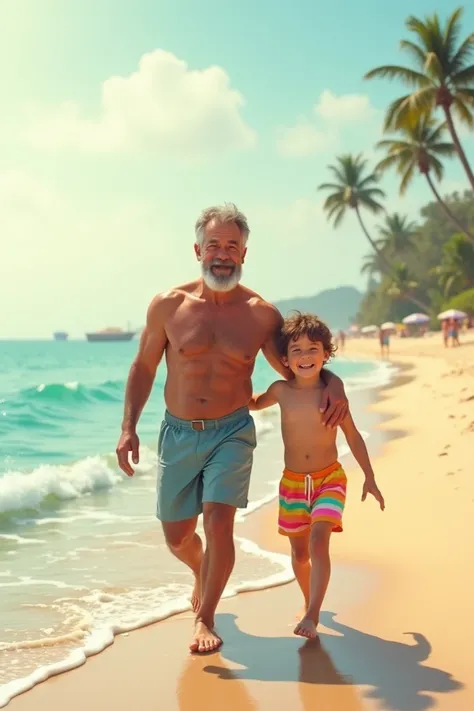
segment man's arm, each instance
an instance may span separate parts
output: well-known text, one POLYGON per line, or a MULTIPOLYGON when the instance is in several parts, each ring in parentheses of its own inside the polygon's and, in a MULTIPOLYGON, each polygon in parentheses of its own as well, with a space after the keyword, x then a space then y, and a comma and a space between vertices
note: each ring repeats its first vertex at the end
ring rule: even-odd
POLYGON ((345 391, 343 381, 339 377, 324 367, 321 372, 321 378, 326 387, 322 396, 320 410, 323 415, 323 424, 330 427, 334 428, 342 425, 348 413, 348 400, 345 391))
POLYGON ((262 353, 270 365, 287 381, 295 376, 290 369, 283 365, 278 347, 278 338, 283 322, 283 318, 277 308, 265 301, 265 321, 266 337, 261 347, 262 353))
POLYGON ((347 416, 341 424, 341 428, 345 435, 347 443, 352 453, 365 475, 365 480, 362 497, 364 502, 368 493, 372 494, 379 503, 381 509, 384 510, 385 506, 383 497, 375 482, 375 475, 372 468, 365 443, 360 433, 357 429, 349 411, 347 416))
POLYGON ((249 409, 252 411, 265 409, 278 403, 278 394, 282 381, 277 381, 271 385, 266 392, 257 395, 253 395, 249 403, 249 409))
POLYGON ((132 451, 132 461, 136 464, 139 460, 139 441, 135 431, 141 414, 151 392, 157 369, 167 344, 167 338, 165 330, 165 322, 168 309, 165 295, 159 294, 151 303, 148 309, 145 327, 141 335, 138 351, 130 369, 126 387, 124 411, 122 426, 122 433, 116 450, 119 466, 127 475, 132 476, 135 470, 129 465, 128 454, 132 451))

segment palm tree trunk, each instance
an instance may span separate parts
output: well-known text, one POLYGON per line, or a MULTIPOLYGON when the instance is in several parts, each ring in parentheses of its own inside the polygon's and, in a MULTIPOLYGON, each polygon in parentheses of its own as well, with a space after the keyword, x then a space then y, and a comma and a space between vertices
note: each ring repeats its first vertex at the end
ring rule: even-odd
POLYGON ((474 236, 470 233, 467 230, 460 221, 453 213, 448 206, 443 200, 440 195, 428 172, 424 173, 424 174, 431 189, 437 200, 443 209, 446 214, 451 220, 462 232, 470 241, 474 243, 474 236))
POLYGON ((363 222, 358 205, 354 208, 361 227, 372 248, 376 252, 379 257, 381 261, 387 268, 387 274, 390 274, 391 270, 391 265, 385 256, 382 250, 380 250, 370 236, 363 222))
POLYGON ((443 110, 444 110, 449 130, 458 155, 465 170, 473 190, 474 190, 474 175, 458 137, 454 124, 450 107, 443 105, 443 110))

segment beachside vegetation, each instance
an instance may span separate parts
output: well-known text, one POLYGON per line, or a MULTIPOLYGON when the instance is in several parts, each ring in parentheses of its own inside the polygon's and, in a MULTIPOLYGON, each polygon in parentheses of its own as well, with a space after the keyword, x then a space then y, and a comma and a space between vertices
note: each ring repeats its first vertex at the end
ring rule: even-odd
POLYGON ((398 321, 417 308, 430 316, 434 327, 439 325, 435 315, 446 308, 456 308, 474 316, 474 175, 460 138, 474 131, 474 33, 464 35, 462 24, 463 10, 460 6, 444 20, 436 12, 421 19, 412 15, 405 22, 409 37, 401 39, 400 48, 408 59, 407 65, 387 64, 368 71, 364 78, 394 80, 409 88, 409 93, 393 100, 386 109, 383 127, 387 137, 377 142, 375 149, 384 153, 372 170, 362 154, 338 156, 329 168, 335 182, 320 184, 319 189, 331 191, 323 207, 336 228, 351 207, 373 250, 364 258, 361 270, 368 278, 367 292, 362 300, 357 318, 360 325, 398 321), (421 207, 417 221, 399 212, 388 214, 384 205, 385 194, 380 182, 387 171, 395 171, 399 178, 399 198, 404 197, 418 175, 425 179, 435 200, 421 207), (449 162, 456 159, 460 161, 466 177, 466 190, 445 195, 441 185, 449 162), (364 208, 372 218, 368 226, 360 214, 364 208), (383 217, 377 225, 373 224, 373 215, 383 217))

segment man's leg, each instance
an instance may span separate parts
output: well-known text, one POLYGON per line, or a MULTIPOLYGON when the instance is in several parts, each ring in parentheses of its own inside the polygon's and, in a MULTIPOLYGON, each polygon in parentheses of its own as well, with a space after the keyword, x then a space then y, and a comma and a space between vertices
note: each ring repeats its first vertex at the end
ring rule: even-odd
POLYGON ((305 602, 305 609, 308 609, 310 598, 310 583, 311 567, 309 549, 309 543, 310 531, 308 527, 308 532, 302 535, 293 536, 289 538, 291 546, 291 555, 292 567, 297 581, 303 594, 305 602))
POLYGON ((310 536, 311 577, 310 582, 310 599, 308 608, 306 614, 294 630, 295 634, 314 639, 317 635, 317 626, 319 622, 319 615, 329 582, 331 569, 329 550, 330 537, 333 528, 333 524, 325 521, 321 521, 313 524, 310 536))
POLYGON ((191 651, 204 652, 213 651, 221 645, 222 641, 214 631, 214 617, 217 606, 232 571, 235 560, 235 552, 233 536, 234 517, 236 509, 230 505, 215 503, 204 503, 203 508, 204 527, 206 538, 206 549, 202 565, 201 582, 202 594, 200 607, 197 612, 195 632, 190 647, 191 651))
POLYGON ((195 531, 198 518, 194 518, 176 522, 162 522, 163 529, 167 545, 169 549, 174 555, 191 569, 195 578, 195 584, 191 600, 193 609, 195 612, 199 609, 201 594, 201 567, 203 556, 203 548, 201 538, 195 531))

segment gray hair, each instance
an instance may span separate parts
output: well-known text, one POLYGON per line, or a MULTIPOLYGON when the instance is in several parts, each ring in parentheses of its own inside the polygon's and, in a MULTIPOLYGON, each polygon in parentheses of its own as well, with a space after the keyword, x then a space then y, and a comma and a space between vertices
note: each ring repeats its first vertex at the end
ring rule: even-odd
POLYGON ((203 210, 196 222, 195 227, 196 242, 202 247, 204 236, 204 232, 205 228, 210 221, 214 219, 220 223, 235 223, 239 229, 243 241, 243 245, 246 245, 250 231, 246 216, 238 210, 237 206, 233 203, 224 203, 223 205, 213 206, 203 210))

